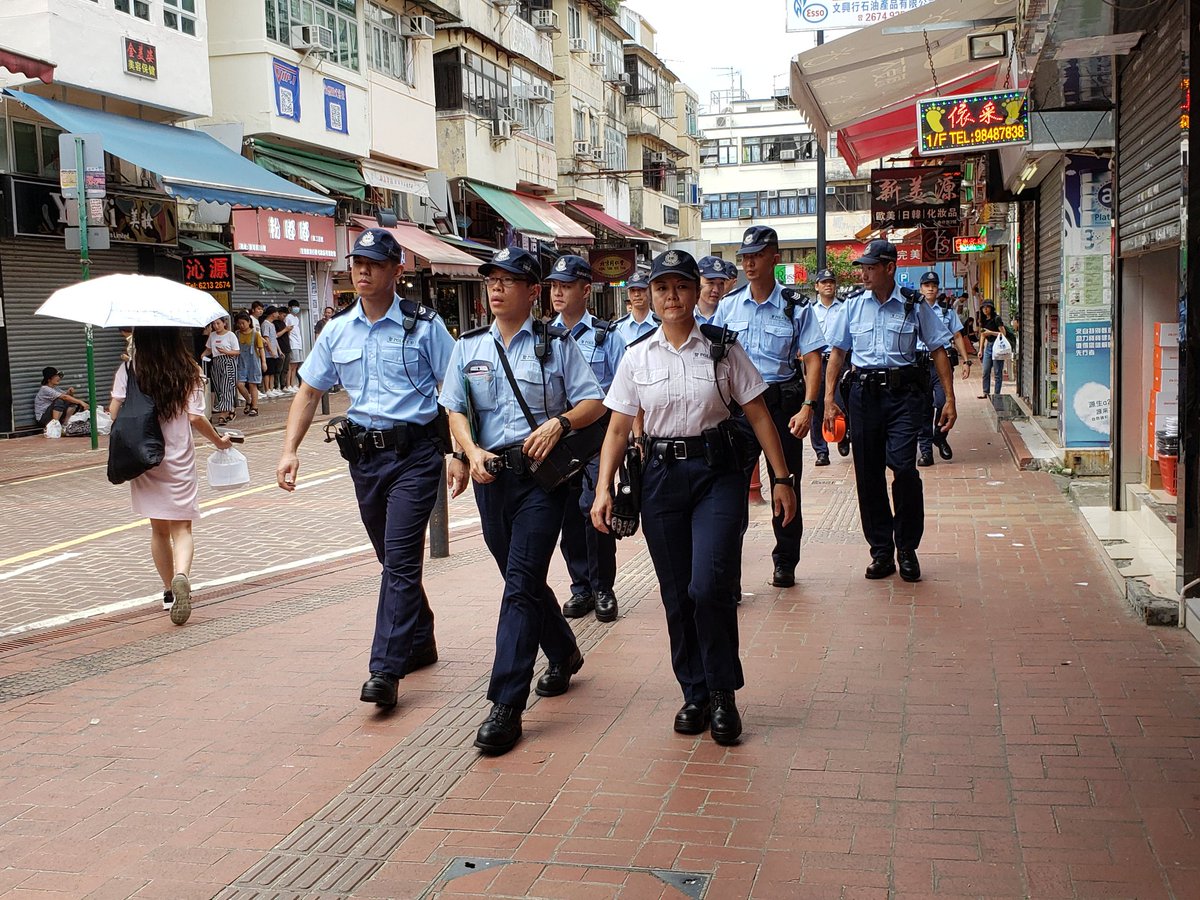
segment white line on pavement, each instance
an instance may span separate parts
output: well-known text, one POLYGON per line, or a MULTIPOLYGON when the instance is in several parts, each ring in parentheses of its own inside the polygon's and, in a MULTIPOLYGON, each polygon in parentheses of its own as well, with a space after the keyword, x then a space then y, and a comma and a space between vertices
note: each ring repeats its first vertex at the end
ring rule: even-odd
POLYGON ((232 508, 226 507, 217 507, 205 511, 201 513, 201 519, 205 519, 216 514, 227 511, 232 508))
POLYGON ((57 563, 81 555, 77 553, 68 552, 28 565, 0 575, 0 581, 6 580, 12 578, 51 566, 57 563))
POLYGON ((296 491, 302 490, 336 480, 348 477, 348 473, 342 473, 327 477, 309 481, 304 481, 294 487, 296 491))

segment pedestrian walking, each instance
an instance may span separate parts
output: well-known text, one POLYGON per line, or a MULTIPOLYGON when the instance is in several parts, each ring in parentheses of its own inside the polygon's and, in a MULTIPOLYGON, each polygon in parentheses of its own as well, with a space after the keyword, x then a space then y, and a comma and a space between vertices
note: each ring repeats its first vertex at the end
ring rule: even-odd
POLYGON ((139 389, 153 401, 164 440, 164 456, 162 462, 130 481, 132 513, 150 519, 152 560, 164 587, 162 604, 174 624, 183 625, 191 615, 192 597, 190 578, 194 552, 192 523, 200 518, 193 428, 220 450, 231 448, 231 440, 217 432, 206 417, 203 376, 179 328, 138 327, 134 336, 135 358, 117 368, 111 393, 109 415, 116 421, 126 397, 131 372, 139 389))
POLYGON ((710 255, 702 258, 698 262, 701 280, 700 290, 694 318, 701 324, 711 323, 721 300, 729 290, 736 278, 736 267, 731 263, 727 264, 722 258, 710 255))
MULTIPOLYGON (((945 394, 928 346, 922 339, 917 341, 919 360, 928 370, 930 409, 923 418, 918 441, 918 466, 926 467, 934 465, 933 449, 936 445, 941 458, 948 461, 953 458, 953 451, 946 434, 937 427, 945 401, 945 394)), ((965 380, 969 375, 972 360, 973 350, 965 337, 962 324, 948 297, 939 293, 940 277, 936 271, 930 270, 921 275, 919 290, 925 301, 952 337, 945 347, 952 372, 962 362, 962 376, 965 380)))
MULTIPOLYGON (((722 300, 711 324, 727 327, 739 335, 739 341, 768 386, 763 398, 782 443, 788 473, 801 477, 804 452, 801 437, 808 433, 820 390, 821 348, 827 343, 811 307, 790 289, 776 281, 774 272, 780 257, 777 232, 768 226, 752 226, 746 230, 737 252, 748 282, 722 300)), ((794 585, 803 532, 803 522, 797 481, 797 512, 786 524, 777 515, 772 522, 776 540, 772 553, 774 569, 771 584, 782 588, 794 585)), ((734 419, 741 428, 748 448, 744 469, 746 491, 743 515, 743 533, 749 522, 749 488, 762 449, 749 422, 740 415, 734 419)))
POLYGON ((217 425, 225 425, 236 416, 235 405, 237 393, 237 364, 240 353, 240 346, 237 337, 229 331, 228 319, 220 318, 210 324, 211 331, 206 343, 206 349, 210 359, 209 372, 214 399, 213 408, 213 422, 217 425))
POLYGON ((924 530, 923 486, 916 464, 916 446, 922 420, 928 412, 928 367, 919 365, 917 339, 932 347, 932 359, 946 396, 938 428, 947 433, 957 419, 951 369, 944 346, 951 340, 948 330, 918 294, 896 286, 897 249, 887 240, 874 240, 854 263, 861 266, 864 289, 836 308, 827 323, 831 352, 825 384, 825 420, 829 426, 842 411, 835 398, 838 374, 848 351, 854 367, 849 395, 849 423, 861 522, 873 558, 865 573, 868 579, 884 579, 899 570, 904 581, 919 582, 921 573, 917 552, 924 530), (891 469, 893 506, 889 503, 885 469, 891 469))
MULTIPOLYGON (((815 453, 815 466, 830 466, 828 442, 824 434, 824 385, 831 353, 830 347, 827 342, 821 351, 821 384, 817 404, 813 409, 813 414, 809 432, 810 443, 815 453)), ((824 335, 831 309, 842 301, 837 298, 838 284, 834 271, 827 268, 818 271, 816 275, 817 300, 812 304, 813 312, 824 335)), ((850 454, 850 437, 848 432, 837 444, 837 449, 840 456, 845 457, 850 454)), ((841 373, 839 373, 839 384, 841 384, 841 373)))
POLYGON ((984 300, 980 306, 980 312, 978 324, 980 338, 984 341, 981 353, 982 359, 982 392, 978 399, 986 399, 992 394, 997 395, 1001 394, 1006 359, 993 357, 996 339, 1002 335, 1011 340, 1012 333, 1004 323, 1002 319, 996 312, 994 304, 989 300, 984 300))
MULTIPOLYGON (((550 664, 535 688, 540 696, 557 696, 569 690, 571 677, 584 663, 574 635, 546 579, 557 540, 571 488, 565 483, 547 490, 532 477, 530 463, 540 464, 566 434, 595 422, 604 413, 603 391, 575 341, 561 330, 535 319, 532 312, 541 292, 541 272, 536 258, 519 248, 503 248, 481 267, 494 323, 464 333, 454 350, 440 398, 449 415, 452 434, 462 452, 457 459, 468 464, 486 544, 505 580, 498 618, 495 657, 487 696, 494 706, 476 734, 475 746, 486 753, 505 754, 519 741, 539 644, 550 664), (532 428, 522 406, 539 425, 532 428)), ((456 495, 466 488, 466 473, 460 468, 450 472, 451 492, 456 495)))
POLYGON ((599 483, 606 486, 597 496, 592 512, 594 527, 605 532, 611 528, 613 507, 612 485, 636 417, 644 414, 645 451, 641 519, 659 585, 666 617, 673 670, 685 700, 672 724, 676 733, 699 734, 711 725, 711 737, 719 744, 735 744, 743 731, 734 693, 745 685, 739 654, 737 599, 745 484, 738 446, 741 432, 731 417, 729 404, 738 403, 772 467, 773 512, 785 526, 796 512, 795 484, 763 396, 768 387, 742 346, 725 330, 696 322, 694 314, 700 288, 700 270, 690 253, 671 250, 654 258, 650 281, 655 310, 663 322, 659 329, 628 348, 605 402, 613 413, 601 455, 599 483))
MULTIPOLYGON (((611 534, 597 531, 592 525, 590 511, 595 498, 599 461, 597 456, 571 482, 571 494, 568 498, 563 520, 560 547, 572 582, 570 599, 563 604, 563 615, 568 618, 580 618, 594 610, 597 621, 612 622, 618 617, 618 601, 614 590, 617 571, 615 538, 611 534)), ((592 293, 593 274, 589 262, 578 255, 565 255, 556 260, 548 277, 551 303, 557 315, 552 324, 567 331, 578 346, 604 391, 608 391, 625 350, 625 342, 612 324, 594 317, 586 308, 592 293)))
POLYGON ((264 344, 261 334, 253 329, 254 318, 247 312, 237 313, 235 320, 237 330, 236 337, 239 347, 236 376, 237 380, 237 389, 245 401, 245 414, 249 417, 257 417, 259 413, 258 406, 258 386, 262 379, 262 373, 266 366, 264 344))
POLYGON ((259 331, 263 339, 265 364, 262 376, 262 387, 261 396, 265 399, 273 399, 280 395, 275 389, 275 377, 278 366, 279 346, 275 328, 276 306, 270 306, 265 308, 259 320, 259 331))

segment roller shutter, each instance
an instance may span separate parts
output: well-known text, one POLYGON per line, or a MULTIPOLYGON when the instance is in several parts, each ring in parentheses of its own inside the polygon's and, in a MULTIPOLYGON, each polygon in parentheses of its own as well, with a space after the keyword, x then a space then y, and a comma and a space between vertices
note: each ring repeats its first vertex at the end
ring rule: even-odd
POLYGON ((1061 292, 1062 260, 1062 242, 1064 226, 1064 207, 1063 188, 1066 163, 1064 159, 1050 172, 1040 184, 1037 206, 1037 262, 1038 306, 1058 306, 1061 292))
MULTIPOLYGON (((11 430, 26 428, 34 424, 32 401, 41 382, 41 369, 52 364, 64 371, 63 383, 75 386, 77 395, 85 397, 87 384, 86 349, 83 325, 33 314, 55 289, 80 281, 79 254, 66 251, 59 242, 30 238, 0 241, 0 270, 3 274, 4 319, 7 330, 8 357, 6 361, 12 385, 11 430)), ((94 330, 95 366, 98 402, 107 405, 113 374, 119 364, 124 342, 118 329, 98 329, 94 330)), ((117 273, 138 271, 137 247, 116 245, 112 249, 91 254, 91 276, 96 277, 117 273)))
POLYGON ((240 279, 235 283, 235 289, 231 295, 231 303, 234 310, 247 309, 256 300, 263 302, 264 306, 275 305, 282 305, 295 301, 301 306, 302 334, 303 347, 305 352, 311 345, 312 338, 311 329, 308 325, 308 277, 306 261, 269 257, 262 259, 263 264, 295 281, 295 290, 291 293, 275 293, 262 291, 255 285, 240 279))
POLYGON ((1020 307, 1021 313, 1020 330, 1024 340, 1019 359, 1020 371, 1019 387, 1026 401, 1032 400, 1037 376, 1036 368, 1042 336, 1037 334, 1039 319, 1037 308, 1038 291, 1036 254, 1039 241, 1037 226, 1037 204, 1027 202, 1020 205, 1020 307))

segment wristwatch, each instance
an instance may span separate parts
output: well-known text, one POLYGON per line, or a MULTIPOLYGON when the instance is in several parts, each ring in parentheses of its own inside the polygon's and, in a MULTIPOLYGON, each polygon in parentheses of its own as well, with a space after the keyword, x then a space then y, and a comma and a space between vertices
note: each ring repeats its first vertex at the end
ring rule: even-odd
POLYGON ((802 406, 806 406, 810 407, 815 408, 817 404, 817 400, 810 400, 806 399, 802 402, 802 406))
POLYGON ((568 418, 564 415, 559 415, 555 417, 557 422, 559 423, 562 429, 562 435, 564 436, 568 434, 572 431, 572 426, 568 418))
POLYGON ((795 486, 795 474, 790 474, 782 477, 771 477, 771 483, 772 487, 781 485, 785 485, 794 488, 795 486))
POLYGON ((459 451, 455 451, 450 455, 456 460, 463 463, 468 463, 469 461, 467 456, 465 452, 459 451))

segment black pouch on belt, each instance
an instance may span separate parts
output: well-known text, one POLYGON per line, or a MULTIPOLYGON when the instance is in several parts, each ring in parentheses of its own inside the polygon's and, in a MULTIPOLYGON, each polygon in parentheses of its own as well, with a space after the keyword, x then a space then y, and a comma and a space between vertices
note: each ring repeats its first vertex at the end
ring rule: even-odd
POLYGON ((392 432, 395 452, 398 457, 404 457, 408 455, 412 447, 412 434, 407 423, 401 422, 393 425, 392 432))
POLYGON ((796 376, 780 385, 780 399, 779 404, 782 413, 790 418, 799 412, 805 398, 805 383, 802 377, 796 376))
POLYGON ((731 468, 731 457, 732 451, 728 440, 718 425, 704 430, 701 435, 704 441, 704 453, 706 462, 711 469, 720 470, 731 468))
POLYGON ((353 424, 349 419, 343 416, 339 416, 328 421, 324 428, 326 434, 325 443, 336 442, 342 458, 351 463, 357 463, 361 457, 361 449, 352 432, 353 424))
POLYGON ((750 453, 749 441, 739 426, 730 418, 719 423, 715 430, 719 432, 720 440, 728 449, 729 456, 727 465, 736 468, 740 468, 747 464, 750 453))

